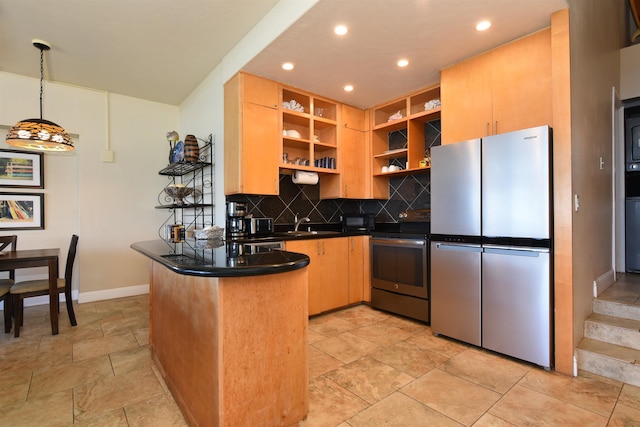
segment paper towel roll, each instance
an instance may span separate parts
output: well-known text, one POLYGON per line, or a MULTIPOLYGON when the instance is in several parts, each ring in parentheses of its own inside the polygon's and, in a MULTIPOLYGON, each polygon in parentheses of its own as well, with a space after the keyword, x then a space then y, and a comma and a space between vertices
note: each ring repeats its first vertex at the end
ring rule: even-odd
POLYGON ((314 172, 295 171, 292 176, 292 182, 296 184, 300 184, 315 185, 318 183, 319 179, 318 174, 314 172))

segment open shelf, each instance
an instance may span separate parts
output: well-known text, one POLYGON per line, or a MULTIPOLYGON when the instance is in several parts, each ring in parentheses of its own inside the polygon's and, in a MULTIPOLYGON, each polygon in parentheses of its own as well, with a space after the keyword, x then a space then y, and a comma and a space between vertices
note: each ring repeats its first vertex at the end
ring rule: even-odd
POLYGON ((420 167, 421 161, 428 156, 429 147, 426 137, 425 127, 429 127, 428 123, 440 120, 441 115, 439 86, 432 86, 380 105, 373 108, 372 113, 373 120, 371 138, 371 162, 374 191, 377 197, 388 197, 388 178, 392 176, 399 176, 418 173, 426 173, 430 172, 430 167, 420 167), (391 166, 401 167, 399 170, 382 172, 391 166))
POLYGON ((283 158, 280 167, 281 171, 298 170, 334 174, 338 173, 339 154, 338 141, 338 126, 339 104, 323 98, 287 87, 282 87, 282 94, 283 109, 281 107, 282 129, 282 152, 283 158), (303 106, 304 112, 290 110, 284 107, 288 101, 290 104, 292 100, 303 106), (293 136, 289 131, 295 131, 293 136))

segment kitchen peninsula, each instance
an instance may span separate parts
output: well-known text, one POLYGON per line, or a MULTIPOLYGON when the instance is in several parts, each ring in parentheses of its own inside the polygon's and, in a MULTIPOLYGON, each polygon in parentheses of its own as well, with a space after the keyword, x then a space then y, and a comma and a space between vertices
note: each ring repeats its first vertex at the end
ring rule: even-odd
POLYGON ((197 249, 188 244, 169 244, 158 240, 134 243, 130 247, 151 259, 150 304, 150 345, 155 362, 190 425, 225 426, 250 425, 291 426, 306 418, 309 404, 308 391, 307 329, 308 320, 307 291, 307 268, 310 259, 305 255, 284 251, 269 251, 247 254, 231 243, 215 248, 197 249))

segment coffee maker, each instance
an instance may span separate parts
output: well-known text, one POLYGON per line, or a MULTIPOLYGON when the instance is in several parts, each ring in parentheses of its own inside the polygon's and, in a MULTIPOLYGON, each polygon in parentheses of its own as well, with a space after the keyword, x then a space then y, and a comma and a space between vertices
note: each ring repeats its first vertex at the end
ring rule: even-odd
POLYGON ((243 202, 227 201, 226 218, 226 229, 227 239, 231 240, 244 238, 248 235, 246 227, 245 218, 247 211, 246 203, 243 202))

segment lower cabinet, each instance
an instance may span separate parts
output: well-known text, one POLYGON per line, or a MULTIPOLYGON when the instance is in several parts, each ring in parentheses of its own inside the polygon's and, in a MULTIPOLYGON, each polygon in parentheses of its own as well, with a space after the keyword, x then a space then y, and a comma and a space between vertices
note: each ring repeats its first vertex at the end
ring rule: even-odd
POLYGON ((348 303, 352 304, 364 301, 370 301, 370 277, 369 240, 369 236, 352 236, 348 238, 348 259, 349 263, 348 270, 348 303))
POLYGON ((288 251, 306 254, 311 259, 308 268, 308 277, 309 287, 308 291, 309 305, 309 316, 333 309, 345 306, 350 303, 349 280, 349 238, 345 237, 307 240, 295 240, 286 242, 286 250, 288 251))

